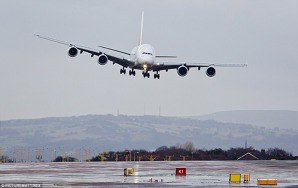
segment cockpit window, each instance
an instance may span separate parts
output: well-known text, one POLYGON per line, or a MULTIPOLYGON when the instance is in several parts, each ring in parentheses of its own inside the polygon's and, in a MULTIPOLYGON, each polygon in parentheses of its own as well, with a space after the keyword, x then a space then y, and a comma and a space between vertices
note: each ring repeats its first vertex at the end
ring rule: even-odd
POLYGON ((152 55, 152 53, 144 52, 142 54, 152 55))

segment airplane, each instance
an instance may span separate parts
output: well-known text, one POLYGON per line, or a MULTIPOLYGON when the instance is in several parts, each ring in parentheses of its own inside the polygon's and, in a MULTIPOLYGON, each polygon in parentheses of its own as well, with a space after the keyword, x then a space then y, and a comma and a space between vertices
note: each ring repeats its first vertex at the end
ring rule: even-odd
POLYGON ((109 60, 114 64, 118 64, 123 67, 120 70, 120 74, 126 74, 126 68, 130 69, 129 70, 129 75, 135 76, 136 74, 135 70, 141 70, 144 78, 148 77, 149 79, 150 75, 149 71, 155 72, 154 75, 154 79, 160 79, 160 75, 159 72, 165 70, 166 72, 171 69, 176 69, 179 76, 183 77, 186 76, 190 68, 198 68, 199 71, 203 67, 207 68, 206 73, 207 76, 212 77, 217 73, 214 67, 218 66, 227 67, 244 67, 248 65, 244 64, 224 64, 202 63, 176 63, 160 62, 155 59, 162 58, 174 58, 177 56, 156 55, 155 50, 152 45, 148 44, 142 44, 143 23, 144 17, 144 12, 142 12, 141 29, 139 41, 139 45, 133 48, 133 49, 130 53, 107 47, 103 46, 97 46, 100 48, 113 51, 130 56, 130 58, 121 57, 121 58, 96 49, 74 44, 67 42, 59 40, 36 34, 37 37, 54 42, 69 46, 68 53, 69 57, 76 57, 80 53, 86 52, 92 55, 90 57, 98 56, 97 62, 101 65, 106 65, 109 60))

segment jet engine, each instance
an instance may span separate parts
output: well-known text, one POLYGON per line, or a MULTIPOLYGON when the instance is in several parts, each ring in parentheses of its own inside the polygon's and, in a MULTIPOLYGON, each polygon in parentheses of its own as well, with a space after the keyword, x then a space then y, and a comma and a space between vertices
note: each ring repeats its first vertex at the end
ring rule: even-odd
POLYGON ((108 61, 108 57, 106 55, 102 54, 103 55, 100 55, 98 59, 98 63, 101 65, 105 65, 108 61))
POLYGON ((77 56, 78 52, 78 49, 75 47, 70 47, 68 50, 68 54, 70 57, 74 57, 77 56))
POLYGON ((178 67, 177 71, 178 75, 184 77, 182 76, 186 76, 188 72, 188 68, 186 66, 182 65, 178 67))
POLYGON ((216 71, 214 67, 208 67, 206 71, 206 75, 210 77, 213 77, 216 73, 216 71))

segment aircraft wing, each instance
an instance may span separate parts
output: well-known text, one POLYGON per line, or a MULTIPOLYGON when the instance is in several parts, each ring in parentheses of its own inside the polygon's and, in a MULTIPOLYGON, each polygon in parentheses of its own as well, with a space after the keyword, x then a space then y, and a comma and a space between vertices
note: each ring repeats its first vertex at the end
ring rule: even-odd
POLYGON ((133 62, 129 60, 124 58, 120 58, 112 55, 110 55, 99 50, 88 47, 82 46, 83 45, 78 45, 63 41, 59 40, 44 36, 40 35, 34 35, 40 38, 54 42, 61 44, 66 45, 70 47, 73 47, 79 50, 80 53, 86 52, 92 55, 91 56, 92 58, 95 54, 95 56, 99 56, 103 54, 107 56, 109 61, 113 61, 112 62, 120 65, 126 68, 126 67, 130 67, 134 65, 134 62, 133 62))
POLYGON ((205 67, 244 67, 248 65, 246 64, 223 64, 205 63, 168 63, 164 62, 166 63, 160 63, 156 64, 152 67, 153 71, 159 71, 164 70, 177 69, 182 66, 186 67, 187 69, 192 68, 198 68, 200 71, 200 68, 205 67))

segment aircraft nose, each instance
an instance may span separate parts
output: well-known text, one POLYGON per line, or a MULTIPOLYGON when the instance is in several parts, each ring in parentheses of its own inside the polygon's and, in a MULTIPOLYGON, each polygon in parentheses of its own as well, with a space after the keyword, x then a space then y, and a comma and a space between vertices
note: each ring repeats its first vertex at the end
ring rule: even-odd
POLYGON ((141 64, 151 64, 155 61, 154 60, 152 57, 144 56, 146 57, 142 57, 138 59, 138 62, 141 64))

